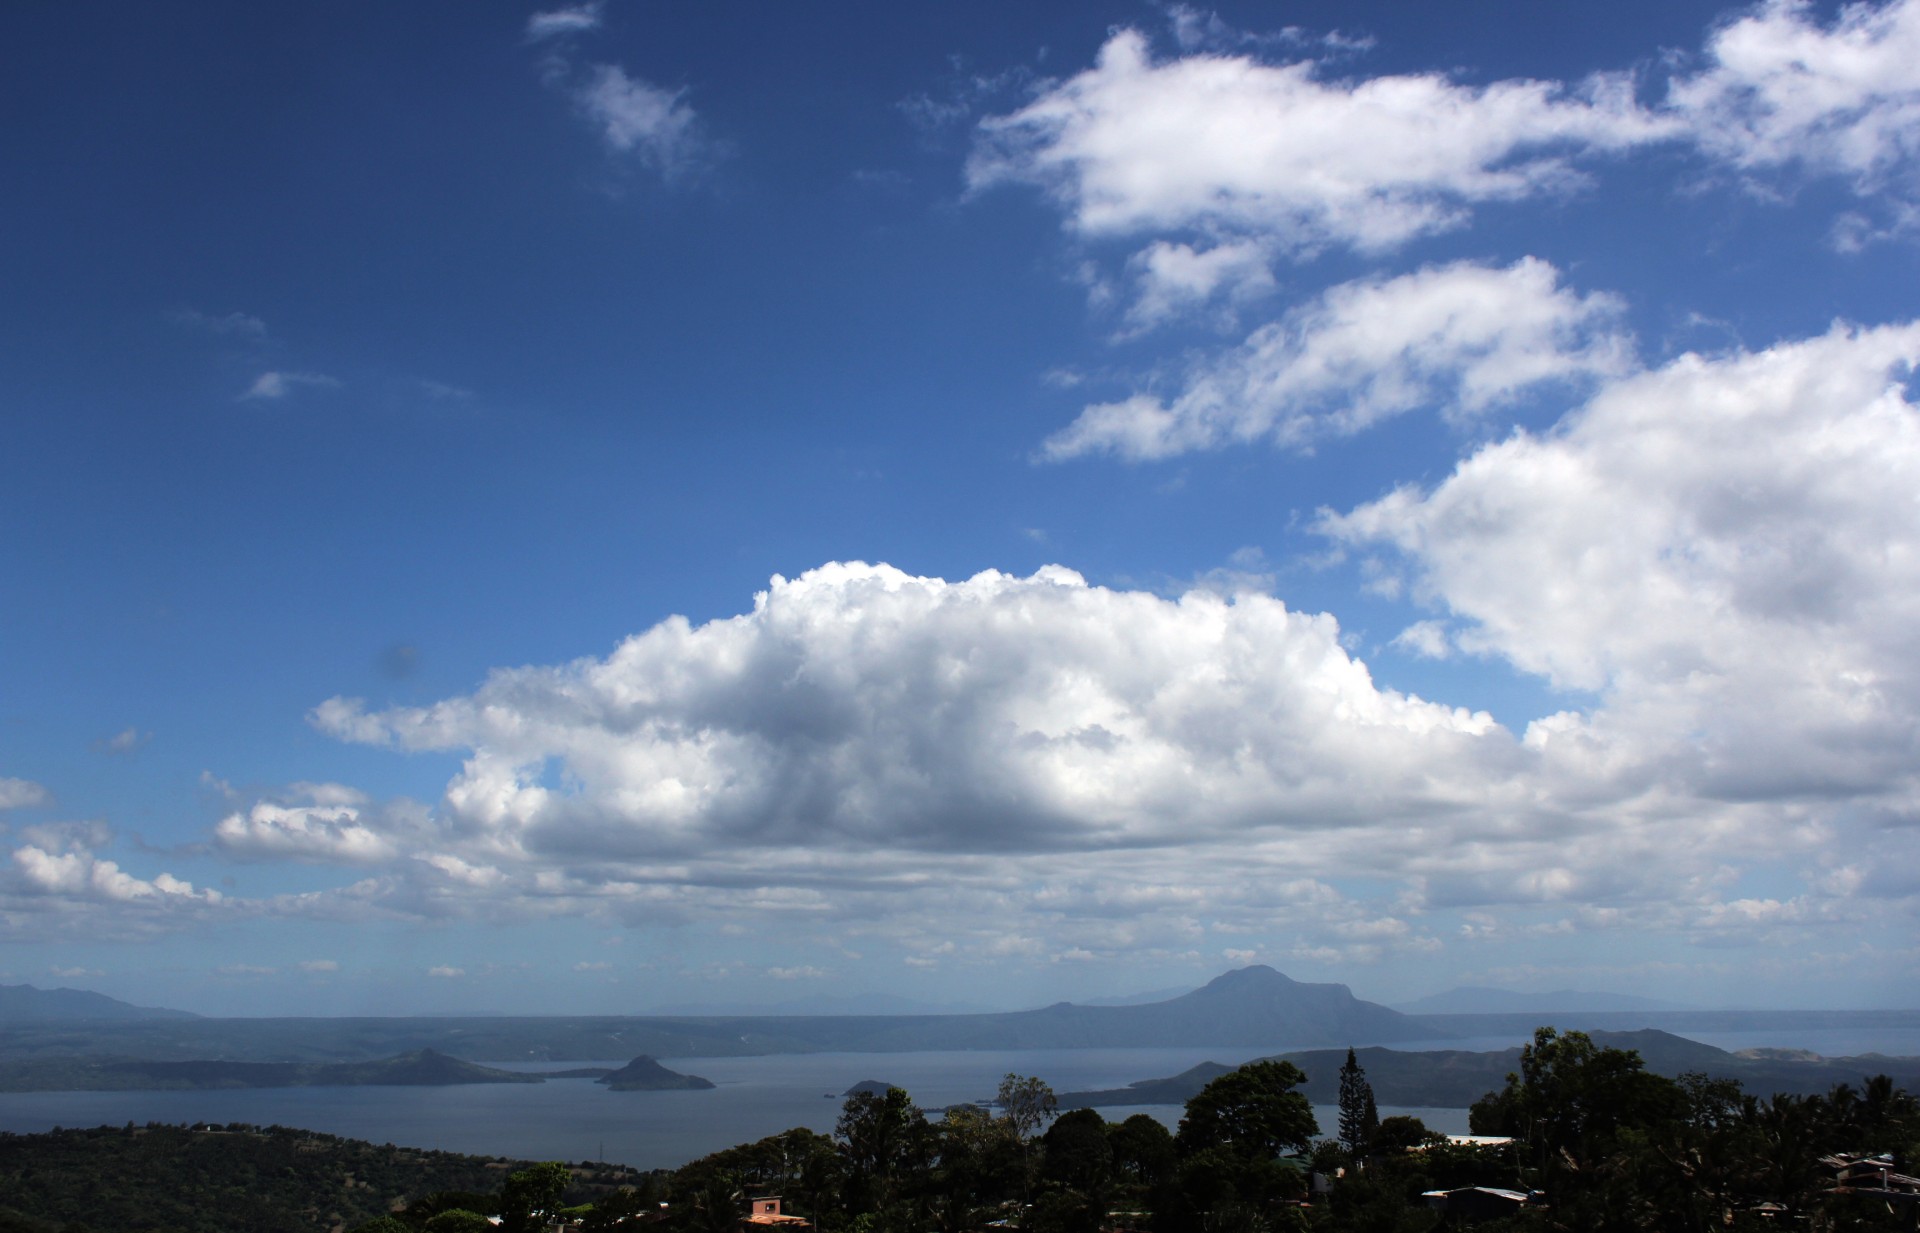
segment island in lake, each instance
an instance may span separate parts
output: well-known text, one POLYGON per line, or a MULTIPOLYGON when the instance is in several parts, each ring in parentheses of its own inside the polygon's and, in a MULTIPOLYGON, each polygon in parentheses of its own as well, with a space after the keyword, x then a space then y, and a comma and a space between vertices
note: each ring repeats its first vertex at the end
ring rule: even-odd
POLYGON ((675 1072, 663 1066, 650 1056, 644 1054, 634 1058, 625 1066, 607 1073, 596 1080, 615 1091, 711 1090, 717 1085, 703 1077, 675 1072))

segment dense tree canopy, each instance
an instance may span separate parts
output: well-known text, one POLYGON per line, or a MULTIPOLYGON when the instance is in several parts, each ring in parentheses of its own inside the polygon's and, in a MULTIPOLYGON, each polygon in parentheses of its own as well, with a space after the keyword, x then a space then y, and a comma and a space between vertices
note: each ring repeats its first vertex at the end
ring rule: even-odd
POLYGON ((1178 1135, 1181 1146, 1191 1151, 1220 1147, 1245 1157, 1270 1158, 1285 1152, 1305 1152, 1319 1129, 1309 1102, 1296 1089, 1307 1077, 1290 1062, 1265 1060, 1252 1062, 1215 1079, 1188 1102, 1178 1135))

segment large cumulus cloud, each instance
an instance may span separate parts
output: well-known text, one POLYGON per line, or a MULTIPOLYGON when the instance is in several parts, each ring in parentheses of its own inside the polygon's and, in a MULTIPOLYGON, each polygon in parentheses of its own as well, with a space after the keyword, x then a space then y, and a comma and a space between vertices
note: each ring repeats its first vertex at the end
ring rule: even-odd
POLYGON ((1920 323, 1869 329, 1837 327, 1824 336, 1721 357, 1684 356, 1660 369, 1613 382, 1548 435, 1522 433, 1474 452, 1433 490, 1411 487, 1322 522, 1326 532, 1358 548, 1385 547, 1403 564, 1418 594, 1457 618, 1453 638, 1466 650, 1502 657, 1563 687, 1599 693, 1597 709, 1547 718, 1526 734, 1529 745, 1592 761, 1594 774, 1655 774, 1676 793, 1731 801, 1880 802, 1902 813, 1914 810, 1920 737, 1920 416, 1905 387, 1920 356, 1920 323))
POLYGON ((427 707, 372 712, 340 698, 318 708, 315 722, 333 735, 413 750, 461 750, 468 759, 441 802, 452 832, 496 859, 555 858, 580 849, 637 861, 673 861, 725 848, 984 854, 1085 851, 1307 834, 1381 818, 1479 807, 1510 770, 1516 745, 1491 719, 1380 688, 1342 646, 1332 618, 1296 613, 1268 596, 1195 593, 1177 599, 1095 587, 1057 567, 1023 578, 988 572, 958 583, 919 577, 888 567, 838 563, 773 583, 747 615, 696 626, 675 618, 628 640, 605 659, 498 672, 475 694, 427 707))

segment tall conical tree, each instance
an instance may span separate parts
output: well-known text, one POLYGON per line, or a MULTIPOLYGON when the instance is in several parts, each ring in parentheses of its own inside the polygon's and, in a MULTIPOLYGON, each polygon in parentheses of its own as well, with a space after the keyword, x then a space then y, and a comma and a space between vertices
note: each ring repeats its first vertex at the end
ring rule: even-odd
POLYGON ((1339 1139, 1355 1157, 1365 1154, 1372 1129, 1379 1121, 1371 1087, 1358 1063, 1354 1050, 1350 1047, 1346 1061, 1339 1073, 1339 1139))

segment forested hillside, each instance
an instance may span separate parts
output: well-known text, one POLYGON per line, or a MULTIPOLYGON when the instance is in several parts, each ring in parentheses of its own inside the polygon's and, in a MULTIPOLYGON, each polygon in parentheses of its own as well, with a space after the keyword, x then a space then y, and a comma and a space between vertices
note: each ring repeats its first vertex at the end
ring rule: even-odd
MULTIPOLYGON (((66 1129, 35 1135, 0 1135, 0 1233, 148 1230, 169 1233, 302 1233, 352 1227, 441 1191, 493 1193, 525 1163, 368 1143, 284 1127, 129 1125, 120 1128, 66 1129)), ((591 1166, 580 1174, 575 1188, 583 1198, 639 1176, 619 1166, 591 1166)))

